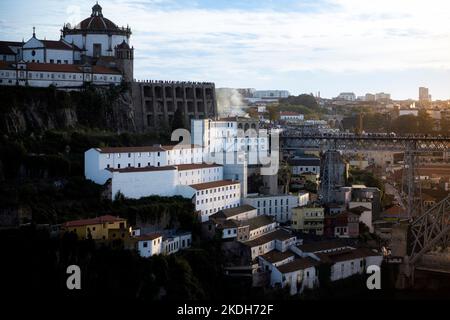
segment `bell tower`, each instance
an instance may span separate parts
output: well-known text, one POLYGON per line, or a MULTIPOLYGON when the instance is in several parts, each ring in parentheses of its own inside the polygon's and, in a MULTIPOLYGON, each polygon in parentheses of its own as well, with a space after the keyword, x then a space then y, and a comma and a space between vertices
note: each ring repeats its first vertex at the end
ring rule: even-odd
POLYGON ((134 48, 129 46, 124 40, 121 44, 115 47, 115 56, 117 68, 122 72, 124 81, 127 82, 131 82, 135 79, 133 78, 134 72, 134 48))

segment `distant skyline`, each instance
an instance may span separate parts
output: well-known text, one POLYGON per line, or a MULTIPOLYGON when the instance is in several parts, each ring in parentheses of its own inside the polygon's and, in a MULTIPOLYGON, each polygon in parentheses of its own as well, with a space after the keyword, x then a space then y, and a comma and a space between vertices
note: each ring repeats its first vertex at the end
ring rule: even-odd
MULTIPOLYGON (((429 88, 433 99, 450 99, 450 2, 442 0, 381 0, 375 1, 353 0, 249 0, 245 1, 193 0, 123 0, 98 1, 103 8, 103 15, 119 25, 129 25, 133 32, 131 43, 135 48, 135 77, 139 79, 214 81, 217 87, 224 87, 289 90, 292 94, 320 92, 322 97, 331 98, 342 92, 354 92, 358 97, 368 93, 387 92, 395 99, 418 99, 420 85, 429 88)), ((0 1, 0 40, 22 41, 30 39, 34 25, 38 38, 58 39, 62 25, 67 22, 74 24, 89 16, 95 1, 81 0, 77 1, 53 0, 29 1, 0 1)))

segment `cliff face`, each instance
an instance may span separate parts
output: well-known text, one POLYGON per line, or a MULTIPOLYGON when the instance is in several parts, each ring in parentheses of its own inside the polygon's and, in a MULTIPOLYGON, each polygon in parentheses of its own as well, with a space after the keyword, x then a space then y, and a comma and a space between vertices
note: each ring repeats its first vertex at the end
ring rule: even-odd
POLYGON ((53 129, 75 128, 79 126, 111 130, 119 132, 125 131, 132 132, 136 131, 131 89, 123 87, 117 88, 90 88, 77 92, 70 92, 58 91, 52 88, 6 87, 0 87, 0 133, 10 135, 32 132, 41 132, 53 129))

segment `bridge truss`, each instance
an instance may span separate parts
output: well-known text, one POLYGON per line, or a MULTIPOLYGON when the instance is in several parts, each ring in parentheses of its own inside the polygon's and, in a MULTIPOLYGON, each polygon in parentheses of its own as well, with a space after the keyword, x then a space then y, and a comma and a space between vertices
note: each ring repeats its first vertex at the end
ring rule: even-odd
POLYGON ((437 247, 445 248, 450 245, 450 195, 440 202, 412 221, 409 226, 408 245, 409 243, 409 263, 413 265, 427 252, 437 247))
MULTIPOLYGON (((323 167, 325 171, 331 171, 334 157, 330 156, 335 151, 387 151, 404 153, 404 165, 401 194, 403 203, 409 217, 419 216, 422 212, 422 206, 420 185, 416 168, 417 158, 420 153, 433 152, 450 152, 450 137, 410 136, 366 135, 333 134, 325 135, 305 135, 290 131, 281 135, 281 148, 285 150, 306 149, 317 149, 325 152, 325 162, 323 167)), ((323 200, 329 200, 330 196, 330 191, 334 185, 334 177, 330 177, 322 181, 323 200)))

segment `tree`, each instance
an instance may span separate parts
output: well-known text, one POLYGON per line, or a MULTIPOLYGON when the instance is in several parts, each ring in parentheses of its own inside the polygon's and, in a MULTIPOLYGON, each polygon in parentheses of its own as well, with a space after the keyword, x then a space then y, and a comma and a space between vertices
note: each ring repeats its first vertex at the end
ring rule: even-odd
POLYGON ((277 108, 273 106, 269 106, 271 107, 267 107, 268 113, 269 113, 269 117, 270 121, 277 121, 279 118, 279 112, 277 108))
POLYGON ((311 109, 316 109, 320 108, 314 96, 309 94, 301 94, 298 96, 291 96, 287 98, 280 99, 280 106, 281 104, 292 105, 301 105, 311 109))

